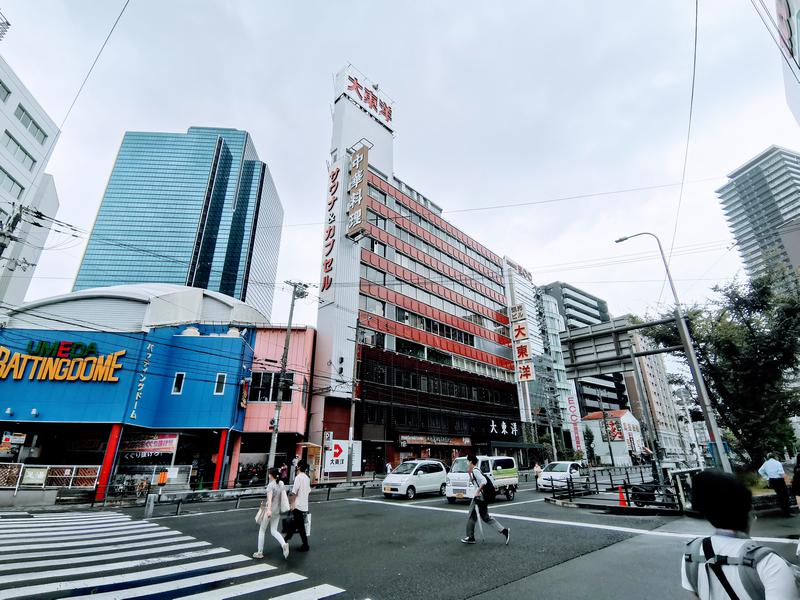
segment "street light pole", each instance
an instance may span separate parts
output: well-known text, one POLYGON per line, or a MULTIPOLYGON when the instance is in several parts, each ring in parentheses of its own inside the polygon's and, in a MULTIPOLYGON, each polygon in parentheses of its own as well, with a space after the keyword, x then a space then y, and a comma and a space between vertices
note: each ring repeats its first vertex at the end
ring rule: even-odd
POLYGON ((659 238, 655 234, 648 232, 642 232, 620 238, 614 241, 620 243, 632 238, 645 235, 652 237, 656 240, 673 296, 675 304, 675 314, 680 336, 684 346, 689 366, 709 433, 713 440, 712 444, 715 449, 720 465, 725 472, 732 473, 731 465, 724 448, 723 442, 716 419, 713 413, 708 392, 703 379, 694 349, 691 336, 687 326, 665 254, 659 238))
POLYGON ((275 409, 274 424, 270 442, 270 449, 268 457, 268 469, 273 468, 275 464, 275 457, 276 453, 283 393, 286 387, 285 382, 285 377, 288 360, 288 354, 291 336, 292 323, 295 300, 299 298, 304 298, 308 295, 307 291, 308 285, 303 283, 298 282, 286 281, 285 283, 289 285, 293 288, 286 334, 284 346, 280 364, 278 387, 275 409))

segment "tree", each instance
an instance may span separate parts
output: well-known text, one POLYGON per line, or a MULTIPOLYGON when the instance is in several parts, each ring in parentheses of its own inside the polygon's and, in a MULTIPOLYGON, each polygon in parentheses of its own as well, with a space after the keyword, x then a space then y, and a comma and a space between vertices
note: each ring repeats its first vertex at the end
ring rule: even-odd
MULTIPOLYGON (((689 308, 687 318, 701 370, 714 408, 721 424, 730 431, 735 441, 732 448, 744 461, 754 465, 760 464, 767 452, 794 446, 794 436, 788 418, 800 413, 800 396, 796 384, 800 346, 800 291, 775 274, 769 274, 744 284, 735 282, 714 288, 717 297, 704 307, 689 308)), ((668 324, 648 329, 647 334, 663 347, 682 345, 676 325, 668 324)))
POLYGON ((584 441, 587 451, 587 457, 590 464, 594 464, 595 460, 595 455, 593 447, 594 437, 593 432, 585 425, 583 434, 584 436, 584 441))

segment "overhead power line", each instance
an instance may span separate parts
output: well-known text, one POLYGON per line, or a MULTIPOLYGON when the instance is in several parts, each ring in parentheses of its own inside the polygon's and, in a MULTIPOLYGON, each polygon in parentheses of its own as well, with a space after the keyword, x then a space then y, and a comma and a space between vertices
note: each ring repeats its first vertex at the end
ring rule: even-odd
POLYGON ((59 127, 60 130, 62 130, 71 112, 90 76, 98 61, 110 38, 126 9, 130 1, 131 0, 126 0, 121 10, 113 24, 95 57, 94 61, 92 63, 70 105, 59 127))
MULTIPOLYGON (((693 51, 692 72, 687 129, 680 186, 675 218, 670 247, 667 259, 667 269, 669 268, 677 235, 681 207, 683 198, 688 160, 688 156, 691 136, 696 80, 697 62, 698 30, 699 0, 695 0, 693 51)), ((659 304, 665 288, 667 279, 667 275, 665 273, 658 299, 659 304)))

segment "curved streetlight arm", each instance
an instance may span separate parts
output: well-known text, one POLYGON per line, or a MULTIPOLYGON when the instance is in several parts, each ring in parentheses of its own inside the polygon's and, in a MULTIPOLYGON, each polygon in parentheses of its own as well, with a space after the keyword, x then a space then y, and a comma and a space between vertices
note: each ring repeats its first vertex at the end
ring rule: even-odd
POLYGON ((624 236, 616 240, 615 243, 620 243, 632 238, 640 236, 650 236, 656 240, 665 269, 666 275, 670 284, 675 304, 675 311, 678 329, 685 349, 686 355, 709 433, 712 439, 720 465, 725 472, 731 473, 732 469, 727 455, 725 451, 721 434, 712 409, 710 399, 700 369, 696 356, 691 336, 687 326, 665 254, 659 238, 655 234, 648 232, 641 232, 628 236, 624 236))

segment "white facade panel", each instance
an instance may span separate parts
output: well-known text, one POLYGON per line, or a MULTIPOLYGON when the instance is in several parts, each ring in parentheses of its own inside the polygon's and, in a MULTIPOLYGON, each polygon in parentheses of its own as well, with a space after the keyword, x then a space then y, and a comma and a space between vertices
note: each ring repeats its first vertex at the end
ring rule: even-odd
MULTIPOLYGON (((347 219, 346 211, 349 164, 348 150, 359 143, 369 146, 369 165, 385 174, 393 173, 393 133, 373 115, 354 101, 340 86, 334 106, 330 172, 334 173, 338 168, 336 199, 332 212, 325 204, 325 225, 321 239, 329 224, 331 212, 335 213, 335 240, 332 251, 328 254, 323 246, 321 264, 327 259, 333 259, 331 272, 321 272, 321 283, 326 275, 332 279, 330 286, 321 285, 317 324, 317 336, 314 371, 318 393, 312 399, 312 411, 308 441, 322 445, 324 408, 325 397, 351 398, 352 394, 357 315, 359 302, 360 258, 361 249, 358 243, 345 236, 347 219)), ((347 79, 340 74, 337 79, 341 87, 347 79)))
POLYGON ((23 220, 13 218, 19 215, 21 206, 40 211, 49 217, 55 217, 58 207, 58 200, 52 176, 45 176, 44 171, 59 134, 58 128, 4 60, 0 57, 0 170, 0 229, 6 228, 22 241, 11 242, 5 247, 5 239, 0 257, 0 300, 6 307, 22 303, 51 224, 46 218, 36 220, 43 227, 34 227, 27 222, 33 219, 28 212, 23 220))

